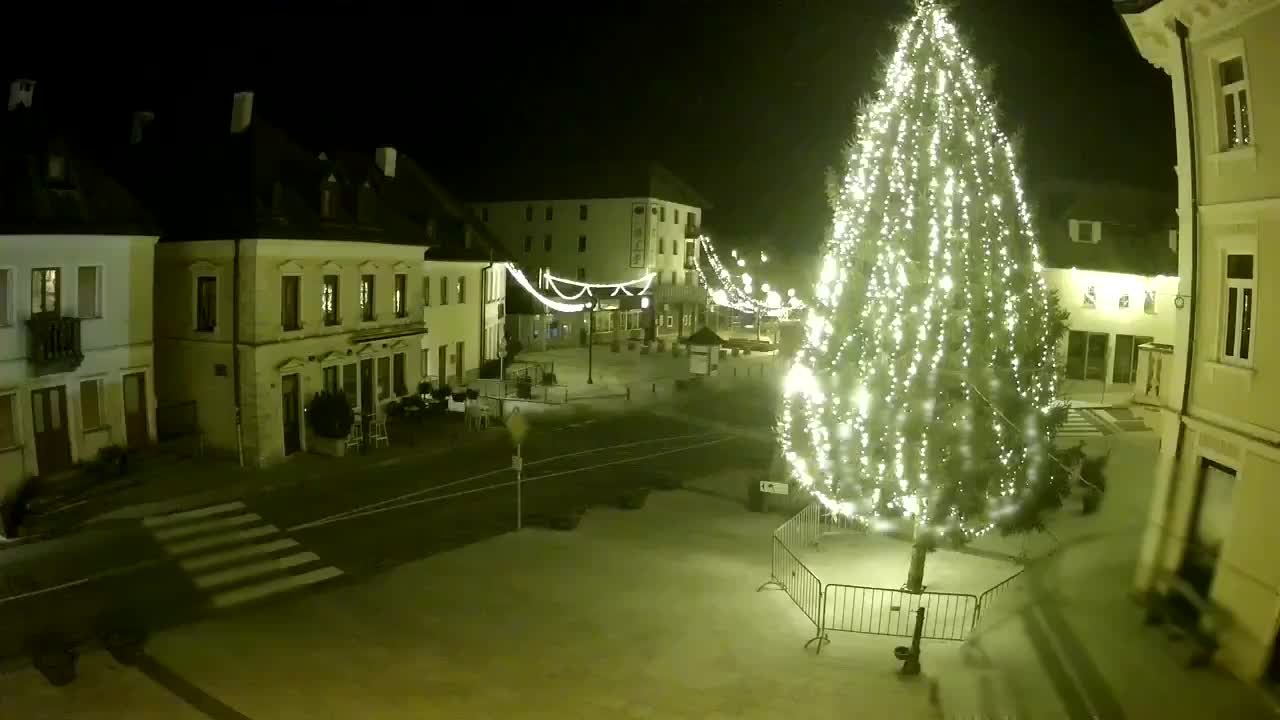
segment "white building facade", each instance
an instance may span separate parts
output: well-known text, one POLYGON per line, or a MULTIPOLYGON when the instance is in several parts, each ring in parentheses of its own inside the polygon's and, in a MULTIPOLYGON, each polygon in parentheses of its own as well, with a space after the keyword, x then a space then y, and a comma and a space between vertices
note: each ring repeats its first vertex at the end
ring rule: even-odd
POLYGON ((207 448, 241 456, 245 465, 268 465, 309 447, 309 433, 303 418, 307 402, 322 390, 345 393, 360 414, 382 413, 389 402, 417 392, 416 382, 420 377, 420 337, 425 331, 422 308, 423 246, 367 242, 305 239, 244 239, 239 241, 240 287, 235 291, 236 240, 162 242, 157 249, 155 280, 156 294, 167 299, 156 312, 158 392, 165 402, 195 402, 207 448), (233 337, 233 324, 238 313, 239 337, 233 337))
POLYGON ((593 343, 632 339, 648 341, 661 336, 688 336, 702 320, 706 301, 705 290, 699 286, 695 268, 705 204, 678 179, 656 166, 632 187, 644 192, 608 192, 606 187, 593 188, 586 172, 570 184, 585 191, 548 199, 499 200, 471 203, 471 210, 501 242, 514 262, 534 281, 544 273, 574 281, 594 283, 621 283, 652 274, 653 280, 644 307, 639 300, 607 301, 592 322, 587 313, 552 313, 538 306, 510 321, 508 331, 526 347, 584 344, 594 321, 593 343))
POLYGON ((1280 235, 1280 147, 1271 142, 1280 136, 1280 3, 1275 0, 1162 1, 1116 2, 1141 54, 1170 77, 1178 151, 1180 261, 1174 349, 1166 370, 1160 457, 1136 582, 1140 591, 1164 594, 1187 586, 1206 602, 1216 623, 1217 660, 1244 679, 1280 681, 1280 566, 1274 560, 1280 548, 1280 527, 1273 518, 1280 501, 1280 354, 1280 335, 1267 319, 1279 306, 1267 291, 1269 277, 1280 283, 1280 266, 1272 239, 1280 235))
POLYGON ((51 475, 70 468, 73 463, 92 460, 101 448, 111 445, 137 448, 154 442, 156 434, 152 331, 152 266, 156 236, 62 235, 0 235, 0 496, 8 495, 24 477, 51 475))
POLYGON ((502 264, 471 260, 428 260, 423 263, 422 288, 422 314, 427 331, 420 339, 420 382, 429 382, 434 389, 446 386, 457 389, 477 378, 484 362, 497 360, 502 351, 504 314, 505 273, 502 264))

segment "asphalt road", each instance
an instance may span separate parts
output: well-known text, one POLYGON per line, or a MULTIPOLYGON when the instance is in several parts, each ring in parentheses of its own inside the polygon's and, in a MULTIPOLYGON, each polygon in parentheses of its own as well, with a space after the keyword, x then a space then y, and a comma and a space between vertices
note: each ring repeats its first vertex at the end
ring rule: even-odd
MULTIPOLYGON (((81 643, 93 643, 108 624, 124 617, 154 629, 194 620, 211 612, 226 611, 359 579, 384 569, 515 529, 517 497, 509 440, 495 432, 494 442, 434 458, 374 458, 359 476, 304 482, 175 517, 101 523, 56 541, 7 550, 0 557, 0 659, 20 662, 30 637, 50 630, 81 643), (272 552, 239 558, 253 547, 272 552), (213 574, 202 564, 220 562, 213 574), (224 582, 236 589, 218 593, 224 582)), ((522 451, 524 466, 521 499, 526 525, 569 509, 616 503, 625 489, 657 485, 665 477, 685 478, 728 466, 755 470, 767 464, 768 446, 643 411, 593 411, 577 408, 575 412, 534 417, 522 451)))

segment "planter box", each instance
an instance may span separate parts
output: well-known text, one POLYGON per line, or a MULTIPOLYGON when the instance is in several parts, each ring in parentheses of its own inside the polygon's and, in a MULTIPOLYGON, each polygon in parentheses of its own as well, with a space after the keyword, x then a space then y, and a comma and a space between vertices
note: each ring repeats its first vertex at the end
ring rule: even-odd
POLYGON ((346 443, 346 438, 341 439, 322 437, 313 433, 308 437, 308 450, 316 454, 335 457, 342 457, 345 455, 346 443))

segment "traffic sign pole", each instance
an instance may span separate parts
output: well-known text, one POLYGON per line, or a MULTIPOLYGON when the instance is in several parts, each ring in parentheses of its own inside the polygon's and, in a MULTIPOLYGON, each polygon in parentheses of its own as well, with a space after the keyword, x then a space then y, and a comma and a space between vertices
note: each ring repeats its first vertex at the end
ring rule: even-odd
POLYGON ((513 459, 513 465, 516 475, 516 490, 517 530, 522 529, 522 465, 521 446, 518 442, 516 446, 516 454, 513 459))

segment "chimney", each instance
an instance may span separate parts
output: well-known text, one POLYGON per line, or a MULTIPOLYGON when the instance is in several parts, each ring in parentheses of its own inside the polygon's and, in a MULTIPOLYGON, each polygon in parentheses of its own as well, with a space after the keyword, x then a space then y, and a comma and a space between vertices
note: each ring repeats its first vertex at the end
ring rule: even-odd
POLYGON ((20 105, 29 108, 32 106, 35 81, 28 79, 17 79, 11 82, 8 104, 8 110, 12 111, 20 105))
POLYGON ((251 123, 253 112, 253 103, 254 95, 252 91, 236 92, 233 96, 233 103, 230 128, 232 134, 238 134, 247 129, 251 123))
POLYGON ((375 161, 377 165, 382 171, 385 177, 394 178, 396 174, 396 166, 397 152, 395 148, 391 147, 380 147, 375 149, 375 161))
POLYGON ((131 133, 131 144, 139 144, 142 140, 143 130, 154 118, 154 113, 146 111, 141 111, 133 113, 133 121, 131 133))

